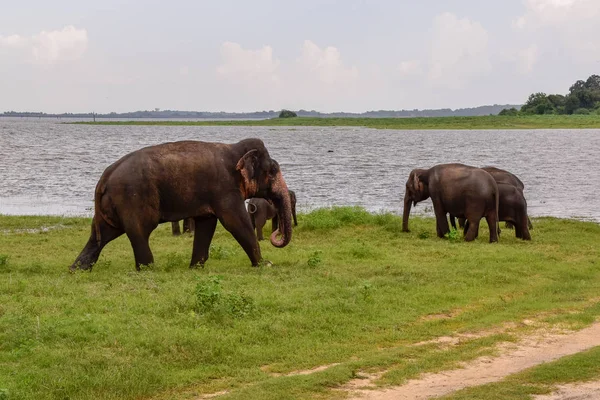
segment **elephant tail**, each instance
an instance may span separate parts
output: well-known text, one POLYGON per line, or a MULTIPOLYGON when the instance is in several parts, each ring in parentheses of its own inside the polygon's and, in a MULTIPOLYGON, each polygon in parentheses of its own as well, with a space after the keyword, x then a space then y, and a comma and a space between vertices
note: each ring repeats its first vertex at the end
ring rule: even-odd
POLYGON ((499 189, 500 188, 496 187, 497 189, 495 193, 495 197, 496 215, 496 228, 499 233, 500 231, 500 227, 499 229, 500 224, 499 215, 499 198, 500 196, 499 189))
POLYGON ((100 218, 109 225, 113 227, 118 229, 119 225, 112 220, 107 214, 105 209, 103 205, 109 205, 110 211, 114 211, 113 209, 111 200, 107 198, 106 187, 106 180, 104 176, 102 176, 96 187, 94 200, 95 212, 93 221, 94 231, 95 229, 97 243, 100 244, 101 240, 100 218))

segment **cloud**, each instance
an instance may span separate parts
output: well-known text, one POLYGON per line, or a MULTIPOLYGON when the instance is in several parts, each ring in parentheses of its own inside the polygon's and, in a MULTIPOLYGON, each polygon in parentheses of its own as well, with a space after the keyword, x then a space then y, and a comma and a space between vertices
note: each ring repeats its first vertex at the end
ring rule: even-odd
POLYGON ((88 41, 87 31, 84 29, 78 29, 73 26, 66 26, 62 30, 44 31, 30 37, 25 37, 15 34, 8 36, 0 36, 0 48, 11 50, 17 49, 22 50, 27 50, 26 55, 27 61, 42 64, 53 64, 66 61, 72 61, 81 58, 87 49, 88 41))
POLYGON ((447 12, 435 17, 433 25, 433 34, 430 58, 429 80, 432 85, 457 89, 461 87, 472 78, 488 74, 491 69, 488 53, 488 33, 480 23, 471 21, 467 18, 459 18, 455 15, 447 12))
POLYGON ((398 71, 401 77, 405 78, 417 75, 421 73, 421 65, 420 61, 416 60, 410 60, 408 61, 402 61, 398 66, 398 71))
POLYGON ((0 48, 4 47, 7 48, 17 48, 22 47, 27 43, 26 39, 20 36, 15 34, 16 35, 4 36, 0 35, 0 48))
POLYGON ((252 85, 277 85, 281 81, 278 72, 280 61, 273 56, 273 49, 269 46, 265 46, 257 50, 249 50, 242 48, 240 44, 232 42, 224 42, 221 47, 221 52, 222 64, 218 66, 216 72, 219 77, 235 84, 252 85))
POLYGON ((587 63, 596 61, 600 50, 600 45, 597 39, 600 34, 600 1, 596 0, 524 0, 525 13, 517 18, 513 26, 519 33, 527 33, 537 42, 538 46, 542 48, 541 52, 560 52, 564 56, 587 63))
POLYGON ((600 3, 596 0, 524 0, 527 12, 517 19, 517 27, 524 28, 529 25, 535 26, 568 22, 573 20, 588 19, 593 20, 600 11, 600 3))
POLYGON ((221 63, 216 69, 216 76, 227 83, 227 98, 235 97, 236 101, 246 99, 257 107, 276 109, 282 106, 291 108, 314 107, 326 107, 342 96, 347 100, 355 91, 359 76, 359 68, 344 64, 340 51, 333 46, 321 47, 309 40, 305 40, 297 51, 299 55, 295 58, 280 62, 271 46, 264 46, 258 49, 245 49, 238 43, 226 42, 221 45, 221 63))
POLYGON ((532 72, 538 57, 538 48, 535 44, 519 51, 517 57, 518 72, 525 74, 532 72))
POLYGON ((357 67, 346 67, 342 61, 340 52, 336 47, 329 46, 322 49, 310 40, 305 40, 303 44, 302 54, 298 62, 306 74, 308 79, 316 79, 321 83, 327 85, 347 84, 356 80, 359 75, 357 67))
POLYGON ((32 52, 35 59, 40 62, 45 63, 54 63, 60 61, 70 61, 78 59, 83 55, 87 48, 88 41, 87 31, 83 29, 78 29, 73 26, 67 26, 59 31, 52 31, 48 32, 44 31, 37 35, 33 39, 33 45, 32 52))

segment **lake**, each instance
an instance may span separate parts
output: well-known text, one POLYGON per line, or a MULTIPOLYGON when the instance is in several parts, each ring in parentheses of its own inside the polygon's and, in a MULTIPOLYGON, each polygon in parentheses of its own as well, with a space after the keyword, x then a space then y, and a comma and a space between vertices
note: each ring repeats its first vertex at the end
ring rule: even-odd
MULTIPOLYGON (((145 146, 176 140, 199 140, 232 143, 247 137, 258 137, 264 141, 272 157, 279 162, 288 186, 296 192, 299 209, 305 211, 316 208, 337 205, 358 205, 375 212, 388 211, 401 214, 405 181, 413 168, 428 168, 436 164, 458 162, 476 166, 493 165, 513 172, 523 180, 530 215, 578 218, 600 222, 600 176, 597 167, 600 156, 600 130, 522 130, 420 131, 376 130, 357 127, 330 128, 320 127, 141 126, 69 125, 55 119, 0 118, 0 214, 15 215, 29 215, 33 214, 91 216, 93 212, 93 195, 95 186, 105 168, 125 154, 145 146)), ((413 212, 431 214, 430 201, 417 204, 413 212)))

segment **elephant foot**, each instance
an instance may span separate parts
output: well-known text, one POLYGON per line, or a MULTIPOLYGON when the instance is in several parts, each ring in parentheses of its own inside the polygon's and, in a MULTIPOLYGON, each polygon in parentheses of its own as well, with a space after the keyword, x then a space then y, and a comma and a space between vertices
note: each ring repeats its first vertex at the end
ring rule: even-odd
POLYGON ((274 265, 271 261, 264 259, 262 259, 257 265, 253 265, 253 267, 273 267, 274 265))

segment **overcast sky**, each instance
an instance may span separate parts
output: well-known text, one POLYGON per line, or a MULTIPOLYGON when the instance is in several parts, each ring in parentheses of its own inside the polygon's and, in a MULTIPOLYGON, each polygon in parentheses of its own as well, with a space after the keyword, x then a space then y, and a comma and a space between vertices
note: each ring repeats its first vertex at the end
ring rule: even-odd
POLYGON ((3 2, 0 15, 0 110, 59 112, 120 112, 158 108, 203 111, 249 111, 287 108, 326 111, 361 111, 385 109, 461 108, 488 104, 523 103, 531 92, 565 93, 574 81, 600 72, 600 0, 295 0, 134 1, 130 0, 22 0, 3 2))

